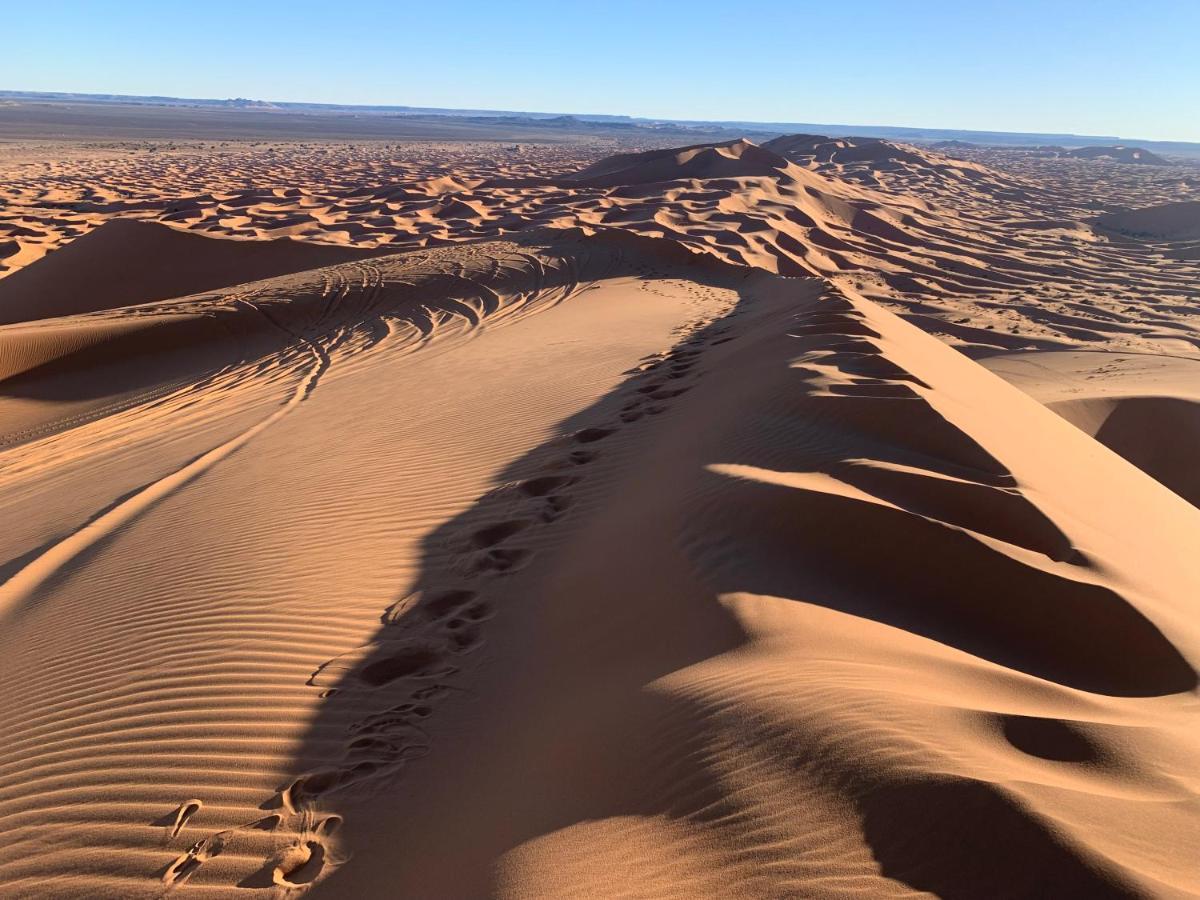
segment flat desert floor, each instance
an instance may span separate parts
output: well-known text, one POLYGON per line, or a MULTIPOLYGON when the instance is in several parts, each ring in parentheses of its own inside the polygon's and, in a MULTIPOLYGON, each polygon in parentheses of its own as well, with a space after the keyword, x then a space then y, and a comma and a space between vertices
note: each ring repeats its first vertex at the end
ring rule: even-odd
POLYGON ((674 148, 592 140, 554 144, 329 142, 13 143, 0 147, 0 897, 336 898, 1200 897, 1200 167, 1054 158, 1017 150, 924 149, 875 140, 793 135, 674 148))

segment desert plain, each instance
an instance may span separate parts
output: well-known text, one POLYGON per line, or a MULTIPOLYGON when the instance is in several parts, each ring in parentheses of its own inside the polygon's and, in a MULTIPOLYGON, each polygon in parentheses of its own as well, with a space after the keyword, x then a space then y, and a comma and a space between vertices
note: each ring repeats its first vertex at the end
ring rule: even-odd
POLYGON ((84 139, 23 134, 0 145, 0 897, 245 898, 1193 897, 1200 892, 1200 166, 1194 161, 802 134, 686 140, 677 135, 533 135, 502 139, 84 139))

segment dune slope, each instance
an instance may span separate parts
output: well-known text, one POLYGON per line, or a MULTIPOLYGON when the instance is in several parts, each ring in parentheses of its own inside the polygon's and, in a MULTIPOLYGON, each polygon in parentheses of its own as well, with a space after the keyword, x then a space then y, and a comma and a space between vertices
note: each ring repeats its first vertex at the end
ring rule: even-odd
POLYGON ((216 238, 180 231, 164 225, 132 219, 113 219, 32 265, 0 279, 0 325, 129 306, 219 288, 377 255, 372 251, 282 239, 245 241, 216 238))
POLYGON ((1097 218, 1096 223, 1102 227, 1134 236, 1173 240, 1200 239, 1200 201, 1182 201, 1163 205, 1106 214, 1097 218))
POLYGON ((1086 352, 1003 353, 981 361, 989 369, 1026 392, 1196 506, 1200 506, 1200 468, 1194 463, 1200 448, 1200 360, 1147 355, 1086 352))

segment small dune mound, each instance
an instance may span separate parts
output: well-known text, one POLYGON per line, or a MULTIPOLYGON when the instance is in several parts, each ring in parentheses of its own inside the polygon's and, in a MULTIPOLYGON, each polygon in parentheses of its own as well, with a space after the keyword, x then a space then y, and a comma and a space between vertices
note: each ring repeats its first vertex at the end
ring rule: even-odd
POLYGON ((786 157, 795 154, 811 154, 814 148, 828 143, 833 139, 824 135, 801 133, 795 133, 777 137, 763 143, 763 147, 786 157))
POLYGON ((680 180, 769 176, 787 167, 787 160, 773 151, 744 139, 724 143, 695 145, 682 148, 621 154, 606 158, 566 178, 568 182, 581 186, 600 187, 667 182, 680 180))
POLYGON ((1071 158, 1111 161, 1125 163, 1149 165, 1169 165, 1167 160, 1151 152, 1141 148, 1121 146, 1089 146, 1064 151, 1062 155, 1071 158))
POLYGON ((856 137, 834 138, 816 135, 799 134, 781 136, 765 143, 764 147, 779 153, 798 165, 879 187, 881 175, 900 175, 921 180, 939 179, 960 182, 966 178, 973 181, 986 177, 998 177, 996 173, 975 163, 946 157, 934 152, 881 139, 856 137))
POLYGON ((1137 209, 1111 213, 1096 218, 1093 223, 1107 230, 1135 237, 1165 240, 1181 240, 1200 239, 1200 201, 1181 201, 1137 209))
POLYGON ((378 251, 301 242, 287 239, 265 241, 218 238, 178 230, 158 223, 129 219, 114 219, 0 281, 0 325, 112 309, 197 293, 378 255, 378 251))

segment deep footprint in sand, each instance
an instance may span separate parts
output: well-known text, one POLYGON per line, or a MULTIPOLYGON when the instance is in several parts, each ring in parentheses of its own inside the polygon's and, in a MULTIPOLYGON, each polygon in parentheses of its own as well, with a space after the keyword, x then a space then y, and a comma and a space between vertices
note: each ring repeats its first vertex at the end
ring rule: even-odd
POLYGON ((197 842, 167 867, 161 879, 168 885, 178 885, 188 880, 203 863, 219 855, 226 847, 230 832, 219 832, 197 842))
POLYGON ((594 427, 589 427, 576 432, 574 436, 575 441, 579 443, 592 443, 603 439, 609 436, 616 431, 612 428, 594 427))
POLYGON ((446 618, 477 598, 477 592, 470 589, 449 589, 431 593, 427 599, 422 599, 420 605, 421 612, 429 620, 436 621, 446 618))
POLYGON ((520 491, 532 497, 543 497, 552 492, 574 484, 578 479, 567 476, 547 475, 529 479, 520 483, 520 491))
POLYGON ((169 829, 169 838, 175 838, 185 826, 191 818, 199 812, 203 805, 202 801, 193 798, 179 805, 173 813, 168 815, 165 820, 160 820, 157 824, 165 824, 169 829))
POLYGON ((428 675, 442 668, 442 654, 432 647, 417 645, 408 645, 375 659, 363 665, 358 674, 360 680, 373 687, 380 687, 402 678, 428 675))
POLYGON ((321 874, 327 862, 327 849, 319 840, 307 839, 296 843, 286 848, 276 857, 272 873, 273 884, 290 888, 312 884, 321 874))
POLYGON ((572 502, 569 498, 557 495, 550 495, 544 499, 543 506, 540 516, 541 521, 548 523, 555 521, 560 518, 569 508, 572 502))
POLYGON ((517 570, 526 564, 532 552, 521 548, 493 548, 476 557, 472 567, 475 572, 482 574, 487 573, 502 574, 517 570))
POLYGON ((471 541, 476 548, 481 549, 492 547, 504 541, 528 527, 530 523, 522 519, 497 522, 479 529, 472 534, 471 541))

